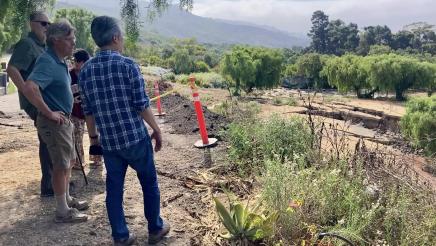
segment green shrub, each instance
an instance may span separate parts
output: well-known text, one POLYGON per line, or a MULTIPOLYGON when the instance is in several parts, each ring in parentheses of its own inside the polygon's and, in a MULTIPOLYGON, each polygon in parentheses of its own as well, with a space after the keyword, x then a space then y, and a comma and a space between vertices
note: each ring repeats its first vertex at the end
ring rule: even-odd
POLYGON ((226 135, 230 144, 229 153, 234 168, 242 175, 247 175, 255 173, 259 173, 265 169, 265 161, 272 158, 277 158, 282 161, 289 160, 295 160, 299 158, 304 158, 310 150, 311 137, 310 132, 303 119, 299 118, 293 118, 290 120, 281 119, 277 115, 273 115, 270 119, 263 122, 259 121, 251 121, 239 122, 230 124, 229 128, 226 135))
POLYGON ((296 100, 294 97, 290 96, 291 97, 287 98, 286 103, 286 105, 291 106, 297 106, 298 104, 297 98, 296 100))
POLYGON ((163 75, 163 79, 169 81, 175 82, 176 80, 175 74, 171 72, 169 73, 167 73, 163 75))
POLYGON ((273 105, 274 105, 278 106, 283 105, 283 99, 280 97, 274 97, 272 101, 273 105))
POLYGON ((380 192, 375 196, 368 191, 368 185, 362 171, 350 175, 346 172, 348 161, 335 161, 327 165, 305 168, 302 159, 284 162, 272 159, 266 162, 266 168, 262 180, 262 196, 271 211, 279 211, 279 219, 275 228, 280 228, 278 240, 286 241, 285 245, 294 245, 308 239, 312 244, 316 233, 330 231, 346 237, 359 245, 374 245, 381 241, 386 242, 386 245, 434 245, 435 241, 434 236, 436 229, 436 209, 426 193, 417 193, 407 186, 395 185, 380 192), (290 205, 296 201, 302 204, 295 212, 289 213, 290 205))
MULTIPOLYGON (((212 72, 208 73, 197 73, 191 74, 195 77, 196 81, 195 82, 197 86, 208 88, 225 88, 225 81, 222 76, 216 73, 212 72)), ((188 84, 190 75, 182 74, 176 76, 175 81, 182 84, 188 84)))
POLYGON ((344 173, 340 167, 343 163, 334 168, 304 168, 304 163, 302 159, 297 159, 293 162, 291 161, 283 162, 275 160, 270 160, 266 162, 266 170, 262 180, 263 187, 262 196, 271 209, 280 211, 279 225, 286 240, 293 241, 304 238, 307 233, 308 225, 314 225, 317 229, 324 228, 324 230, 335 229, 335 231, 341 231, 341 235, 345 236, 354 240, 361 241, 360 235, 371 227, 368 219, 372 217, 376 208, 371 207, 371 201, 364 192, 361 178, 348 179, 344 177, 344 173), (302 205, 299 209, 297 213, 287 213, 291 201, 301 201, 302 205), (368 206, 368 210, 361 209, 368 206))
POLYGON ((436 95, 428 98, 415 98, 410 100, 406 105, 406 112, 405 116, 401 119, 401 128, 403 133, 406 138, 410 139, 415 147, 421 148, 425 150, 428 155, 435 155, 436 151, 436 95))
POLYGON ((196 62, 195 63, 195 72, 200 72, 202 73, 209 72, 210 69, 208 65, 203 61, 198 61, 196 62))

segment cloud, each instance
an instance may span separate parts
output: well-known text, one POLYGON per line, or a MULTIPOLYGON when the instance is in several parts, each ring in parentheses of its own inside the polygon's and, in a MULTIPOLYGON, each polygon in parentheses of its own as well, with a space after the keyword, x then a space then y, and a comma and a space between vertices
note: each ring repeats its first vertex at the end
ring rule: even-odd
POLYGON ((401 29, 404 25, 419 21, 425 21, 436 25, 436 15, 433 13, 436 8, 436 1, 432 0, 362 0, 198 0, 194 1, 194 6, 193 13, 201 16, 250 22, 263 25, 267 25, 291 32, 302 32, 307 33, 311 25, 310 19, 313 12, 317 10, 323 10, 332 19, 341 19, 347 22, 352 22, 358 24, 360 28, 370 25, 387 25, 394 31, 401 29))

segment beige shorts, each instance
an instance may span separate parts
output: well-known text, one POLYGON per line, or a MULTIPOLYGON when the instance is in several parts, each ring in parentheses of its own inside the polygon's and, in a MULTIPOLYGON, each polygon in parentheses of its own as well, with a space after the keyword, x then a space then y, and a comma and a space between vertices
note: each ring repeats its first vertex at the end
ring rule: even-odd
POLYGON ((74 128, 73 124, 69 118, 64 124, 60 125, 53 121, 48 119, 43 115, 39 113, 37 117, 37 127, 38 133, 46 144, 49 152, 50 157, 52 161, 54 169, 66 169, 70 168, 71 160, 75 160, 75 151, 73 133, 74 128))

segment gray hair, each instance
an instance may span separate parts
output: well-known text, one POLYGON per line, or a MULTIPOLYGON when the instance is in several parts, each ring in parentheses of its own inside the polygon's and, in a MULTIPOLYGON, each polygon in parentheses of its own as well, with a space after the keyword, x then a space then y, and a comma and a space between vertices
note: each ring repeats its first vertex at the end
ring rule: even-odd
POLYGON ((100 16, 93 19, 91 26, 91 31, 92 37, 94 40, 97 46, 101 47, 100 48, 105 46, 111 44, 112 42, 113 37, 121 34, 121 30, 116 19, 108 16, 100 16))
POLYGON ((38 20, 39 17, 43 16, 47 16, 47 14, 43 11, 34 11, 30 13, 29 17, 29 21, 34 21, 38 20))
POLYGON ((54 39, 56 39, 69 36, 71 33, 76 31, 74 27, 71 25, 69 21, 65 19, 61 19, 61 20, 55 23, 51 24, 47 30, 47 45, 52 48, 54 39))

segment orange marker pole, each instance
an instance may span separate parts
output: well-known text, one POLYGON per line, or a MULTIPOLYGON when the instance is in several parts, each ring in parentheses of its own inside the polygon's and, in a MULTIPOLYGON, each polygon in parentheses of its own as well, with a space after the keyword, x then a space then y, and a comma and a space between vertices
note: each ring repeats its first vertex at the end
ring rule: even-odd
POLYGON ((217 140, 218 139, 212 138, 208 138, 208 134, 207 132, 206 125, 203 112, 198 90, 195 85, 195 79, 192 75, 190 78, 190 86, 193 93, 194 106, 195 108, 201 139, 201 141, 197 141, 194 145, 199 148, 206 147, 211 147, 211 146, 216 144, 217 140))
POLYGON ((161 101, 159 91, 159 85, 157 81, 155 81, 154 86, 154 93, 155 97, 158 97, 156 103, 157 108, 158 112, 159 113, 154 115, 156 116, 163 116, 166 114, 162 112, 162 110, 161 101))
POLYGON ((193 95, 195 111, 196 111, 199 128, 202 141, 204 145, 210 144, 209 143, 208 136, 205 122, 204 115, 202 111, 202 108, 201 103, 199 98, 199 94, 198 92, 194 92, 193 95))

